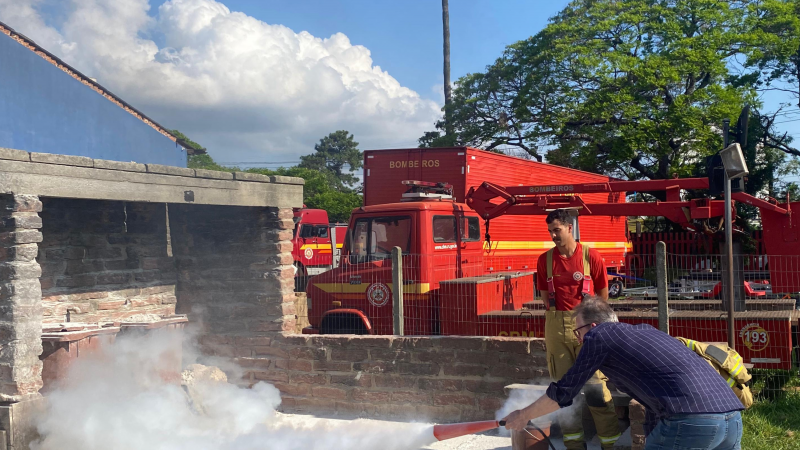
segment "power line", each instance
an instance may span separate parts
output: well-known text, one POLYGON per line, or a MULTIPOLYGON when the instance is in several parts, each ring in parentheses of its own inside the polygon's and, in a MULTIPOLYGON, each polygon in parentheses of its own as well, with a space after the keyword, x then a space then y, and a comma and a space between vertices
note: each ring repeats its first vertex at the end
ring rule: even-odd
POLYGON ((787 123, 796 122, 800 121, 800 118, 795 118, 797 119, 785 120, 787 121, 776 122, 774 123, 775 125, 780 124, 787 123))
POLYGON ((266 165, 275 164, 298 164, 301 162, 298 160, 294 160, 292 161, 249 161, 227 162, 218 162, 218 164, 268 164, 266 165))

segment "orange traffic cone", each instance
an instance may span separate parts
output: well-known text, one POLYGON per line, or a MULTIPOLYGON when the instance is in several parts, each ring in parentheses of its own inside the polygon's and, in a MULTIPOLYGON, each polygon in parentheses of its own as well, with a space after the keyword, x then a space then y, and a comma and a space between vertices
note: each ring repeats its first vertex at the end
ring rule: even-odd
POLYGON ((486 431, 501 426, 500 422, 492 420, 490 421, 485 421, 458 423, 453 424, 435 425, 433 428, 433 433, 435 438, 440 441, 470 434, 486 431))

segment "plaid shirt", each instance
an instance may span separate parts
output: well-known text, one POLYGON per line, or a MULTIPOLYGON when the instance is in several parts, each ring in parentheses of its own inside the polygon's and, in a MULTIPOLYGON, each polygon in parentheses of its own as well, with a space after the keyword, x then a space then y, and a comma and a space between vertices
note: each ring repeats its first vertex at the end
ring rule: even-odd
POLYGON ((645 428, 646 435, 655 427, 656 421, 674 414, 725 413, 745 409, 722 377, 702 358, 690 350, 676 339, 648 325, 633 325, 621 323, 602 323, 593 328, 585 335, 582 348, 574 365, 561 380, 551 383, 546 395, 563 407, 569 406, 587 381, 595 371, 601 370, 616 387, 646 407, 647 413, 645 428))

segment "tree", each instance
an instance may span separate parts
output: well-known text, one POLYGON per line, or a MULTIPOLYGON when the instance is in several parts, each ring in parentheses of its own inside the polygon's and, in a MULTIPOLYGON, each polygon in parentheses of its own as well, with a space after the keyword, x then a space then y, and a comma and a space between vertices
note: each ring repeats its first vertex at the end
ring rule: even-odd
POLYGON ((327 191, 310 197, 305 204, 310 208, 322 209, 327 211, 330 221, 337 222, 348 222, 353 209, 362 206, 362 198, 359 194, 333 191, 327 191))
MULTIPOLYGON (((541 161, 544 155, 549 162, 630 179, 660 179, 690 175, 698 164, 722 147, 720 127, 724 118, 735 119, 745 103, 757 104, 758 76, 747 70, 770 54, 786 54, 774 33, 766 31, 765 17, 780 16, 769 24, 783 23, 783 34, 798 35, 783 9, 788 0, 626 0, 574 0, 537 35, 509 46, 501 57, 483 73, 471 74, 459 79, 454 95, 452 119, 457 142, 489 149, 517 147, 541 161), (736 60, 746 61, 743 67, 736 68, 736 60)), ((797 152, 785 137, 770 136, 766 142, 785 153, 797 152)))
POLYGON ((314 170, 324 173, 329 177, 331 188, 337 191, 344 192, 351 191, 359 179, 350 172, 363 168, 363 153, 358 150, 358 142, 354 142, 354 136, 345 130, 338 130, 322 138, 315 146, 315 153, 299 157, 301 161, 298 167, 314 170))
POLYGON ((170 130, 170 132, 177 138, 181 145, 184 145, 195 152, 189 152, 187 160, 187 167, 189 168, 222 171, 234 171, 235 168, 221 166, 216 163, 211 156, 206 153, 206 149, 196 142, 189 138, 177 129, 170 130))
POLYGON ((747 67, 757 69, 760 74, 759 81, 759 88, 766 91, 773 90, 790 95, 796 101, 795 105, 800 107, 800 31, 800 0, 766 0, 756 11, 754 28, 763 34, 764 38, 771 41, 769 46, 765 46, 762 51, 756 52, 747 63, 747 67))

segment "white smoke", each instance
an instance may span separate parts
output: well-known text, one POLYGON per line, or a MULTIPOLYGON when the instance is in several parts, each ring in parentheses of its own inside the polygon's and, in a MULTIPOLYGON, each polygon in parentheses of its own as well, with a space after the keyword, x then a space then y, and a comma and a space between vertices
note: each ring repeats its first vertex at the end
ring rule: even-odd
MULTIPOLYGON (((582 423, 583 397, 580 395, 573 400, 573 404, 568 407, 559 409, 552 413, 532 420, 533 424, 539 427, 545 427, 551 424, 572 425, 582 423)), ((497 420, 503 419, 511 413, 524 408, 530 405, 540 398, 545 395, 546 385, 540 389, 518 389, 512 390, 509 397, 495 416, 497 420)), ((500 432, 504 435, 509 435, 503 427, 500 432)))
POLYGON ((80 356, 56 391, 47 394, 48 410, 38 423, 41 439, 32 446, 33 450, 309 450, 380 448, 384 450, 415 450, 435 441, 430 424, 383 424, 373 421, 333 421, 285 416, 275 411, 281 401, 279 391, 269 384, 259 382, 251 390, 222 382, 197 385, 205 414, 198 414, 188 400, 187 395, 175 379, 175 340, 167 333, 152 333, 139 337, 119 338, 114 346, 106 346, 101 353, 80 356))
POLYGON ((346 34, 336 33, 326 39, 255 19, 213 0, 169 0, 152 12, 149 0, 0 0, 0 20, 32 39, 165 126, 178 129, 207 147, 217 162, 296 160, 299 155, 311 153, 314 143, 332 131, 347 128, 365 148, 376 148, 416 146, 416 139, 442 115, 435 101, 423 99, 373 63, 369 48, 352 44, 346 34))

